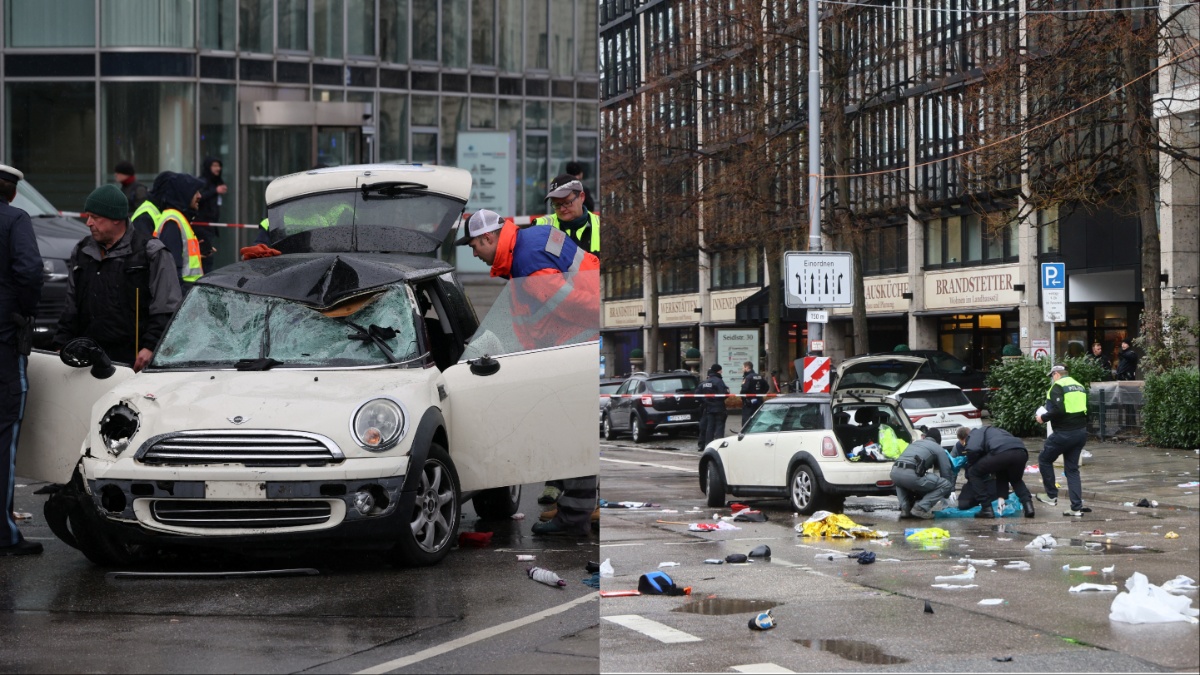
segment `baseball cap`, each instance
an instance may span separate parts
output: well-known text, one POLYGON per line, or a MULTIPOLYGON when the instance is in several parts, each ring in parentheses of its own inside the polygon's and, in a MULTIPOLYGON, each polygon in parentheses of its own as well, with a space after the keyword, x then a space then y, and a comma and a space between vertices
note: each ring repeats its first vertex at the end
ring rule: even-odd
POLYGON ((0 179, 3 179, 13 183, 16 183, 23 179, 23 173, 15 168, 7 165, 0 164, 0 179))
POLYGON ((561 199, 567 197, 576 192, 582 192, 584 188, 581 182, 573 176, 569 174, 560 174, 550 183, 550 190, 546 198, 547 200, 553 198, 561 199))
POLYGON ((1052 376, 1055 373, 1061 373, 1066 374, 1067 370, 1065 366, 1060 364, 1061 365, 1055 365, 1050 368, 1048 375, 1052 376))
POLYGON ((484 209, 480 209, 471 215, 467 224, 467 233, 454 242, 457 245, 465 245, 469 243, 472 238, 490 232, 500 230, 502 226, 502 222, 499 216, 496 212, 484 209))

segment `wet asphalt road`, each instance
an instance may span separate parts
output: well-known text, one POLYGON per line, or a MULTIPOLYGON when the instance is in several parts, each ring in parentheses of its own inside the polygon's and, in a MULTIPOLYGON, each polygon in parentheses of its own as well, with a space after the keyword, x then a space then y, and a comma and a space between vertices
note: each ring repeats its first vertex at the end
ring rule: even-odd
MULTIPOLYGON (((1195 671, 1200 663, 1198 626, 1181 623, 1131 625, 1108 620, 1114 592, 1069 593, 1068 588, 1086 582, 1119 585, 1136 570, 1158 585, 1181 574, 1199 578, 1200 489, 1176 487, 1198 477, 1196 453, 1089 442, 1094 457, 1083 466, 1084 502, 1095 510, 1080 520, 1063 517, 1060 508, 1041 507, 1034 519, 899 521, 895 498, 849 498, 845 513, 856 522, 894 533, 884 541, 804 539, 792 529, 807 518, 794 515, 786 501, 737 499, 767 513, 768 523, 738 523, 738 532, 689 533, 687 526, 731 511, 706 507, 698 483, 694 438, 656 439, 639 447, 626 439, 601 443, 601 497, 610 501, 655 502, 660 508, 602 510, 601 556, 611 560, 617 576, 602 580, 602 590, 636 589, 639 576, 668 561, 680 564, 663 569, 680 585, 694 588, 691 597, 647 596, 600 599, 601 664, 603 672, 790 672, 837 671, 998 672, 1195 671), (931 525, 948 529, 952 538, 940 549, 924 550, 903 540, 903 528, 931 525), (931 587, 935 576, 963 573, 960 558, 995 559, 996 566, 977 565, 975 579, 948 583, 976 584, 976 588, 947 590, 931 587), (763 543, 773 549, 771 561, 707 566, 703 560, 748 551, 763 543), (750 632, 747 621, 770 603, 779 626, 768 632, 750 632), (1045 553, 1024 548, 1035 536, 1051 532, 1064 545, 1045 553), (877 563, 863 566, 847 556, 861 548, 876 552, 877 563), (1123 503, 1144 496, 1161 502, 1158 509, 1130 508, 1123 503), (1028 561, 1030 571, 1004 570, 1006 562, 1028 561), (1064 572, 1062 566, 1091 566, 1091 571, 1064 572), (984 599, 1000 599, 1000 605, 979 605, 984 599), (935 613, 923 612, 926 599, 935 613), (1115 564, 1112 575, 1099 571, 1115 564), (1163 539, 1172 530, 1181 538, 1163 539)), ((1034 457, 1041 442, 1026 440, 1034 457)))
POLYGON ((17 510, 33 513, 34 519, 21 522, 24 535, 46 546, 44 554, 0 560, 0 672, 356 672, 509 673, 524 672, 593 673, 598 671, 596 591, 581 583, 587 561, 599 559, 597 536, 582 539, 532 537, 529 528, 538 520, 540 484, 523 487, 522 521, 481 522, 466 503, 460 531, 490 531, 495 534, 489 548, 456 548, 439 566, 398 570, 372 554, 327 552, 270 559, 193 554, 158 561, 151 571, 221 571, 312 567, 319 575, 266 578, 117 579, 89 563, 79 552, 54 538, 41 517, 42 496, 30 494, 40 485, 18 479, 17 510), (536 554, 536 564, 557 571, 569 584, 562 590, 529 580, 516 554, 536 554))

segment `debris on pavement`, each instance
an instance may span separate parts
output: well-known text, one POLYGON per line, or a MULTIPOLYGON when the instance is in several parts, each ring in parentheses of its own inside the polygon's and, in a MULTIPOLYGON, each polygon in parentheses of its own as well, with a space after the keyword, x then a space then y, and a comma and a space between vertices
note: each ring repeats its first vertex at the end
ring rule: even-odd
POLYGON ((658 594, 672 596, 690 595, 691 587, 681 588, 665 572, 653 571, 640 575, 638 583, 638 591, 644 594, 658 594))
POLYGON ((1153 508, 1159 506, 1158 502, 1143 498, 1135 504, 1135 506, 1145 508, 1153 508))
POLYGON ((804 537, 856 538, 860 537, 871 538, 884 538, 889 534, 884 531, 877 531, 865 526, 859 525, 843 514, 837 514, 826 511, 818 511, 803 523, 799 524, 794 528, 804 537))
POLYGON ((993 657, 992 660, 998 662, 1010 662, 1014 659, 1010 656, 1006 656, 1004 657, 993 657))
POLYGON ((525 519, 525 514, 521 513, 517 512, 519 513, 514 513, 511 517, 511 519, 516 520, 521 520, 525 519))
POLYGON ((1088 591, 1115 592, 1119 589, 1116 585, 1106 584, 1082 583, 1069 589, 1069 592, 1074 593, 1078 593, 1088 591))
POLYGON ((14 520, 29 520, 33 518, 33 514, 28 512, 24 512, 14 511, 12 513, 14 520))
POLYGON ((960 585, 944 583, 940 583, 936 584, 932 584, 931 587, 935 588, 950 589, 963 589, 976 588, 979 586, 976 584, 972 584, 960 585))
POLYGON ((711 558, 704 561, 705 564, 710 564, 719 565, 725 562, 723 559, 715 558, 711 558))
POLYGON ((459 545, 464 546, 485 547, 490 545, 493 534, 492 532, 461 532, 459 535, 459 545))
POLYGON ((740 530, 741 528, 724 521, 712 523, 693 523, 688 526, 689 531, 705 532, 710 531, 740 530))
POLYGON ((1179 535, 1175 532, 1174 531, 1170 531, 1163 535, 1165 539, 1178 539, 1179 535))
POLYGON ((658 564, 658 568, 662 568, 679 566, 682 565, 678 562, 662 562, 658 564))
POLYGON ((1200 623, 1196 617, 1200 614, 1200 610, 1191 608, 1192 600, 1188 597, 1172 595, 1162 588, 1150 583, 1145 575, 1135 571, 1125 582, 1126 592, 1119 593, 1114 599, 1110 609, 1109 620, 1134 624, 1184 621, 1194 624, 1200 623))
POLYGON ((857 558, 858 563, 862 565, 871 564, 875 562, 876 556, 874 552, 864 551, 852 557, 857 558))
POLYGON ((950 534, 947 530, 940 528, 911 528, 905 530, 905 536, 907 540, 917 542, 922 542, 926 543, 950 538, 950 534))
POLYGON ((1031 569, 1031 567, 1029 563, 1025 561, 1013 561, 1005 565, 1004 564, 1004 569, 1008 569, 1022 571, 1027 571, 1031 569))
POLYGON ((973 565, 969 565, 967 570, 960 574, 935 576, 935 581, 963 581, 973 579, 976 573, 976 569, 973 565))
POLYGON ((1191 481, 1186 483, 1178 484, 1177 487, 1183 488, 1196 487, 1200 487, 1200 481, 1191 481))
POLYGON ((1092 566, 1085 566, 1071 567, 1069 564, 1061 566, 1063 571, 1067 571, 1088 572, 1092 570, 1092 566))
POLYGON ((607 557, 599 566, 599 573, 601 577, 608 578, 614 577, 615 573, 614 569, 610 561, 607 557))
POLYGON ((518 562, 527 562, 536 560, 536 556, 532 555, 524 554, 520 554, 515 557, 518 562))
POLYGON ((1191 578, 1184 575, 1179 575, 1175 578, 1167 581, 1162 584, 1162 588, 1169 593, 1182 593, 1190 591, 1200 590, 1200 586, 1197 586, 1196 581, 1191 578))
POLYGON ((1043 551, 1047 551, 1058 545, 1057 541, 1052 535, 1047 533, 1034 538, 1030 543, 1024 547, 1028 549, 1039 549, 1043 551))
POLYGON ((765 514, 760 511, 747 509, 735 513, 732 519, 736 522, 765 522, 769 519, 765 514))
POLYGON ((929 600, 925 600, 924 605, 924 613, 931 614, 935 613, 933 609, 929 600))
POLYGON ((983 567, 991 567, 996 565, 996 560, 992 559, 986 559, 980 560, 967 557, 958 559, 957 563, 962 564, 975 565, 983 567))
POLYGON ((596 589, 599 589, 600 585, 600 581, 599 572, 593 574, 589 577, 582 580, 583 584, 596 589))
POLYGON ((981 600, 976 604, 988 606, 999 605, 1005 603, 1004 599, 1000 598, 990 598, 981 600))
POLYGON ((600 591, 599 593, 600 597, 624 597, 641 596, 640 592, 636 590, 612 590, 608 591, 600 591))
POLYGON ((1104 574, 1112 574, 1115 570, 1115 564, 1108 567, 1102 568, 1101 572, 1104 574))
POLYGON ((771 614, 771 609, 760 613, 755 617, 749 620, 748 627, 753 630, 763 631, 773 629, 776 625, 775 621, 771 614))
POLYGON ((769 559, 771 556, 771 549, 766 545, 759 545, 750 551, 747 555, 750 558, 759 557, 769 559))
POLYGON ((553 571, 538 567, 532 567, 527 570, 529 578, 546 585, 562 588, 568 585, 566 581, 562 579, 553 571))
POLYGON ((725 561, 732 564, 739 563, 744 563, 748 562, 748 557, 744 554, 737 553, 733 553, 726 556, 725 561))

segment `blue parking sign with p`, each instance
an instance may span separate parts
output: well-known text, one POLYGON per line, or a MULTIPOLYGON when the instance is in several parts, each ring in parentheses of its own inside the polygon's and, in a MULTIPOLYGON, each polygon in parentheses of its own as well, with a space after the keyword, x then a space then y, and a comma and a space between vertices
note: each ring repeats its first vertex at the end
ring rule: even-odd
POLYGON ((1041 268, 1041 286, 1043 290, 1060 289, 1065 288, 1066 275, 1065 274, 1065 263, 1057 262, 1059 263, 1042 263, 1041 268))

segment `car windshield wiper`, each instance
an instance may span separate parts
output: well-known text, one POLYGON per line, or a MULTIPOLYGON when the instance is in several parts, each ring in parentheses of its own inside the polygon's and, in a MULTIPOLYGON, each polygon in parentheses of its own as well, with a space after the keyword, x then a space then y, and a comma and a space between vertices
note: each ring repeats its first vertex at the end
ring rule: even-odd
POLYGON ((398 360, 386 342, 396 337, 397 333, 392 327, 380 327, 372 323, 367 329, 348 320, 343 320, 345 324, 355 329, 356 333, 348 335, 348 339, 374 343, 384 353, 389 363, 397 363, 398 360))
POLYGON ((428 189, 427 185, 413 182, 399 181, 388 181, 361 185, 363 200, 378 199, 393 199, 414 196, 406 193, 428 189))

